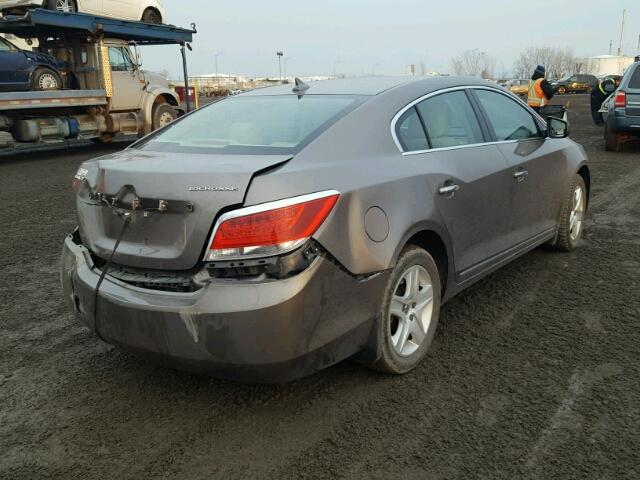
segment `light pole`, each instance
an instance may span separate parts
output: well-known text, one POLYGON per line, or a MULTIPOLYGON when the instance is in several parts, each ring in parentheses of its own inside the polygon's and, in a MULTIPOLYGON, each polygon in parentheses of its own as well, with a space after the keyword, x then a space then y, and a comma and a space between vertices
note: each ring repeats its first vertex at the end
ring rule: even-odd
POLYGON ((282 85, 282 63, 281 65, 282 58, 284 54, 283 51, 277 51, 276 54, 278 58, 279 70, 279 74, 280 82, 282 85))
POLYGON ((284 60, 284 78, 286 81, 287 77, 287 65, 288 61, 292 59, 291 57, 285 57, 284 60))
POLYGON ((224 52, 220 51, 214 54, 215 69, 216 82, 216 86, 217 92, 218 94, 220 90, 220 86, 218 72, 218 56, 222 54, 224 52))

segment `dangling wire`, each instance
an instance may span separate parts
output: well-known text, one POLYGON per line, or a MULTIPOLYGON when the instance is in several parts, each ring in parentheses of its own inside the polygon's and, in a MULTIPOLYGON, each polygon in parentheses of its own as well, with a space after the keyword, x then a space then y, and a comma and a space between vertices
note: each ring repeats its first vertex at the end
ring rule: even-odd
POLYGON ((112 263, 112 261, 121 241, 122 240, 127 229, 132 220, 132 212, 127 212, 123 214, 123 224, 119 235, 116 241, 113 249, 102 271, 94 291, 94 311, 93 313, 95 330, 98 337, 102 338, 98 330, 97 311, 98 295, 100 287, 112 263))

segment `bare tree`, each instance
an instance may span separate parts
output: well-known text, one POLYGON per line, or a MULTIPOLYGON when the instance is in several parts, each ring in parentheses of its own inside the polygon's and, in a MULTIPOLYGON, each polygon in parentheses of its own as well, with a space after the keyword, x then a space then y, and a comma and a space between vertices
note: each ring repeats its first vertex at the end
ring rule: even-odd
POLYGON ((483 78, 492 78, 495 70, 496 60, 494 59, 485 52, 478 49, 464 51, 459 57, 455 58, 451 61, 451 65, 455 74, 457 75, 476 76, 480 76, 483 78))
POLYGON ((565 75, 574 73, 578 66, 575 56, 570 48, 538 47, 529 47, 518 57, 514 64, 514 74, 519 78, 527 78, 531 76, 534 70, 537 65, 544 65, 546 69, 546 76, 549 78, 559 78, 565 75))

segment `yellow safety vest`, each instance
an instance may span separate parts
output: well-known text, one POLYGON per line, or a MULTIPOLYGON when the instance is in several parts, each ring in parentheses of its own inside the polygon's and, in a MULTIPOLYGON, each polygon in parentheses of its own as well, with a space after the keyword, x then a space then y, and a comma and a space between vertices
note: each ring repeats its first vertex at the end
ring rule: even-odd
POLYGON ((542 89, 541 84, 544 79, 540 77, 539 79, 530 81, 528 91, 528 95, 527 102, 529 106, 536 107, 544 107, 547 103, 547 99, 542 89))

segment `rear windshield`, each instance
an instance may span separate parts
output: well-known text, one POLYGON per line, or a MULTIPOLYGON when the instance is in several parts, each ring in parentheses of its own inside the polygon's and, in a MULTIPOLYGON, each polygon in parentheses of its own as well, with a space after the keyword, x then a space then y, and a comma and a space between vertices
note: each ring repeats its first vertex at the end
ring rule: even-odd
POLYGON ((635 70, 631 76, 629 83, 629 87, 632 88, 636 89, 640 89, 640 65, 635 68, 635 70))
POLYGON ((274 96, 241 96, 228 98, 203 108, 169 126, 133 148, 147 150, 159 150, 173 152, 215 153, 228 154, 288 154, 297 152, 332 124, 366 99, 362 96, 322 95, 306 95, 299 98, 295 95, 278 95, 274 96))

